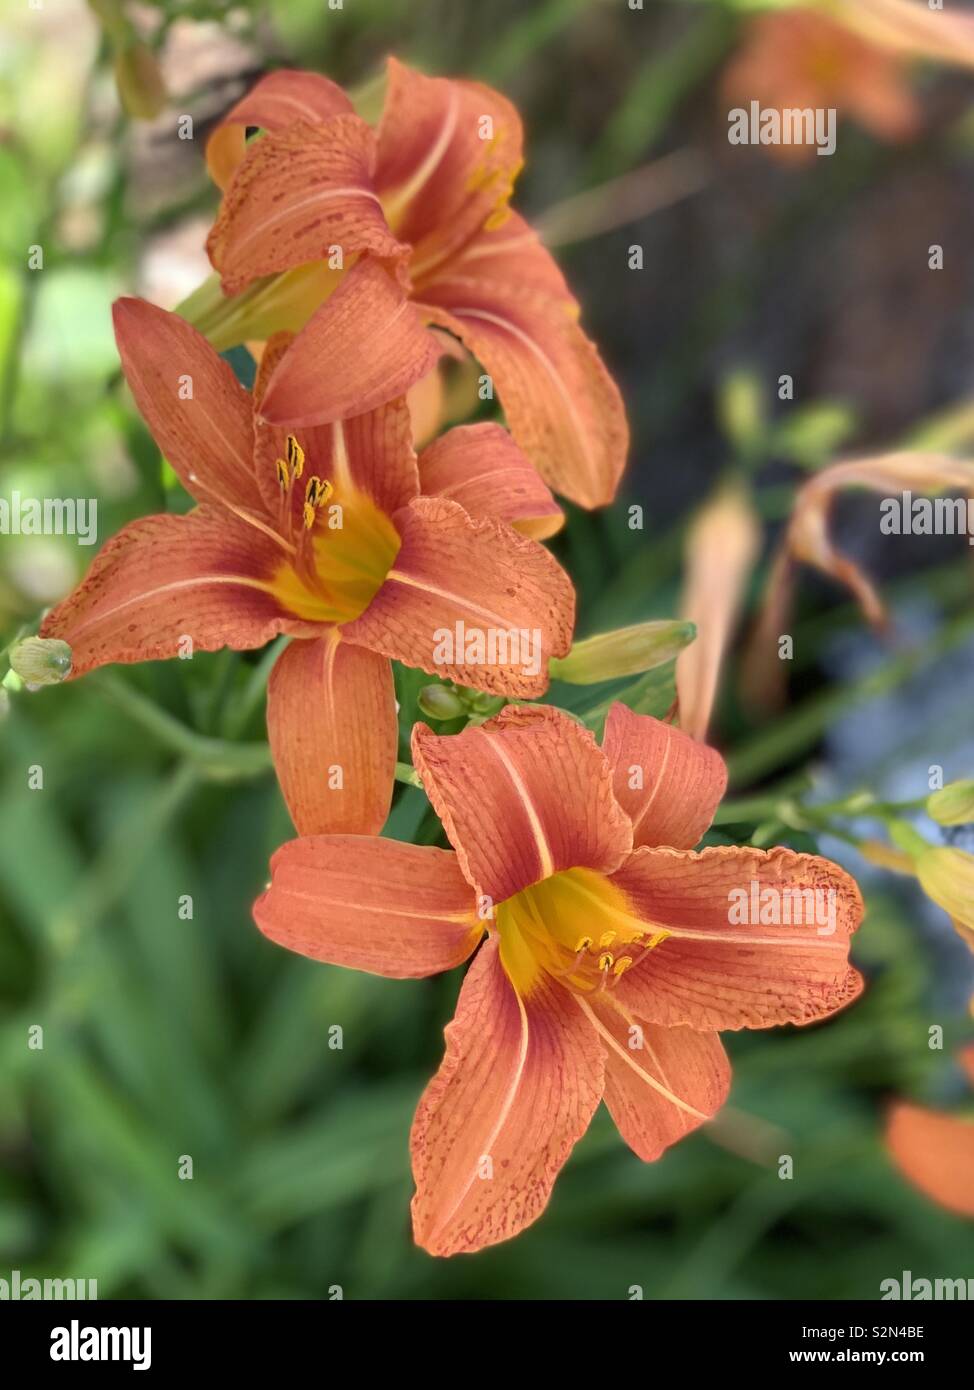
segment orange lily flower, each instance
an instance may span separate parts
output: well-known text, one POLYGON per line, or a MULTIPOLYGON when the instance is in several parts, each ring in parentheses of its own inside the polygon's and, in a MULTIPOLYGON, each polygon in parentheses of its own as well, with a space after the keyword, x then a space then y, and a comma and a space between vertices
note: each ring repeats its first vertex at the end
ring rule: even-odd
MULTIPOLYGON (((249 394, 204 338, 177 316, 138 300, 122 299, 115 305, 115 330, 125 375, 156 441, 198 506, 187 515, 155 515, 131 523, 103 547, 80 586, 45 618, 41 633, 71 644, 74 678, 102 664, 164 658, 199 650, 258 648, 280 633, 294 637, 270 674, 267 715, 270 746, 284 796, 299 832, 378 832, 388 815, 399 735, 390 657, 459 683, 522 699, 544 693, 549 656, 568 653, 575 599, 569 577, 542 546, 513 527, 543 535, 557 522, 559 508, 505 430, 492 424, 451 431, 416 460, 403 398, 344 421, 291 434, 254 421, 263 381, 249 394), (459 623, 467 633, 530 634, 526 640, 445 647, 437 632, 454 633, 459 623)), ((270 369, 287 342, 271 343, 263 365, 270 369)))
MULTIPOLYGON (((744 42, 725 71, 722 86, 725 98, 736 105, 756 100, 766 109, 809 108, 834 108, 840 116, 849 116, 881 140, 898 141, 915 134, 919 124, 919 108, 912 94, 900 55, 888 53, 845 26, 840 19, 814 9, 798 7, 761 15, 749 23, 744 42)), ((782 144, 763 148, 779 161, 800 163, 815 158, 814 145, 782 144)))
POLYGON ((208 141, 207 164, 225 196, 207 245, 226 296, 210 323, 187 302, 186 313, 221 346, 268 336, 268 329, 302 329, 268 382, 261 413, 271 423, 303 429, 344 419, 399 397, 434 368, 442 340, 427 325, 458 337, 489 373, 517 442, 552 488, 588 508, 611 502, 624 464, 629 436, 619 391, 578 322, 579 308, 553 258, 508 202, 522 161, 522 128, 516 109, 500 94, 478 83, 427 77, 390 58, 383 114, 375 130, 354 113, 350 100, 333 82, 310 72, 277 71, 263 78, 230 112, 208 141), (246 145, 246 129, 261 127, 263 137, 246 145))
POLYGON ((413 761, 456 852, 362 837, 316 836, 289 842, 272 859, 272 883, 253 908, 257 925, 270 940, 314 959, 392 977, 423 977, 457 966, 480 947, 461 988, 443 1062, 421 1099, 412 1130, 414 1237, 431 1254, 471 1252, 513 1236, 541 1215, 558 1172, 603 1098, 627 1144, 648 1161, 712 1116, 727 1097, 730 1068, 716 1030, 810 1022, 834 1013, 861 993, 862 979, 848 964, 849 939, 863 911, 858 889, 846 873, 824 859, 783 849, 720 847, 693 852, 723 793, 727 775, 720 755, 671 727, 616 703, 608 716, 603 746, 569 716, 554 708, 510 706, 484 725, 439 738, 421 723, 412 732, 413 761), (728 908, 731 893, 756 889, 775 898, 787 888, 834 890, 834 929, 825 935, 813 925, 738 925, 728 908))
MULTIPOLYGON (((974 1119, 937 1111, 905 1102, 897 1102, 891 1110, 886 1133, 887 1146, 897 1166, 910 1182, 933 1201, 960 1215, 974 1218, 974 1119)), ((959 1059, 970 1081, 974 1086, 974 1044, 962 1049, 959 1059)))

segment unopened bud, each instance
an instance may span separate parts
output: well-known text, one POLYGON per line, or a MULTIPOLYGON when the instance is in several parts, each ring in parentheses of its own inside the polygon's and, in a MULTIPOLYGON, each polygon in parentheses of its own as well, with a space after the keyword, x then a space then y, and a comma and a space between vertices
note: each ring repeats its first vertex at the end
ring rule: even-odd
POLYGON ((916 873, 925 894, 946 911, 959 928, 974 929, 974 854, 950 847, 930 847, 916 859, 916 873))
POLYGON ((952 782, 929 796, 926 803, 927 812, 937 823, 947 826, 959 825, 974 822, 974 779, 966 779, 952 782))
POLYGON ((9 657, 11 669, 30 687, 35 687, 56 684, 62 681, 71 673, 72 655, 70 645, 59 639, 48 639, 37 637, 28 637, 14 646, 9 657))
POLYGON ((420 711, 428 717, 438 720, 447 720, 457 718, 467 714, 465 704, 455 691, 442 684, 432 684, 421 688, 417 700, 420 711))
POLYGON ((605 680, 637 674, 662 665, 674 659, 696 636, 695 624, 685 620, 658 620, 644 623, 598 635, 574 644, 566 658, 551 658, 549 666, 551 676, 574 684, 592 684, 605 680))
POLYGON ((154 119, 165 108, 168 97, 162 74, 154 54, 143 42, 133 40, 116 49, 114 60, 115 77, 121 102, 127 113, 135 118, 149 120, 154 119))

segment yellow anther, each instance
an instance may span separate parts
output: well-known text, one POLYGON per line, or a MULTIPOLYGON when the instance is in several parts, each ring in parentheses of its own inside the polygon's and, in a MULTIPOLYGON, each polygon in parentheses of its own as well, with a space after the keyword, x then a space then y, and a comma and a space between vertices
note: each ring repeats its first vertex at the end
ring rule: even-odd
POLYGON ((633 959, 627 956, 623 956, 616 961, 613 967, 613 974, 620 977, 633 963, 633 959))
POLYGON ((275 464, 280 488, 284 492, 288 491, 290 484, 290 476, 286 462, 282 459, 277 459, 275 464))
POLYGON ((671 934, 664 930, 658 932, 653 935, 647 944, 647 949, 653 949, 660 945, 671 934))
POLYGON ((575 953, 578 954, 589 949, 592 945, 592 937, 584 936, 577 941, 575 948, 575 953))
POLYGON ((297 479, 302 476, 305 462, 305 453, 292 433, 287 435, 286 442, 286 456, 292 479, 297 479))
POLYGON ((598 970, 606 972, 613 967, 614 958, 610 952, 605 952, 598 958, 598 970))
POLYGON ((616 936, 615 932, 610 930, 603 933, 599 939, 599 947, 604 948, 610 946, 614 941, 616 936))
POLYGON ((333 488, 331 483, 323 480, 316 475, 312 475, 307 481, 305 500, 303 512, 305 528, 310 529, 314 524, 316 512, 324 505, 332 494, 333 488))

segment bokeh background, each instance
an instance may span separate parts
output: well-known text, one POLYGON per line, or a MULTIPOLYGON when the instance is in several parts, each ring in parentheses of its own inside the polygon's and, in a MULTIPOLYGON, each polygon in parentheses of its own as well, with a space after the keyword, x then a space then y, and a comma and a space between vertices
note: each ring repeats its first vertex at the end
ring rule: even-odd
MULTIPOLYGON (((930 1204, 895 1171, 881 1142, 885 1110, 895 1095, 953 1108, 969 1103, 950 1049, 970 1035, 971 956, 947 920, 909 881, 868 868, 849 846, 782 828, 776 840, 835 854, 862 879, 870 908, 853 955, 870 980, 864 1000, 826 1025, 726 1037, 736 1077, 723 1117, 647 1167, 624 1148, 603 1111, 573 1155, 542 1221, 514 1242, 473 1257, 435 1262, 410 1243, 407 1135, 413 1106, 439 1058, 460 978, 387 982, 291 958, 259 937, 248 909, 290 824, 261 751, 265 662, 224 653, 100 674, 77 684, 13 695, 0 735, 0 1272, 98 1279, 100 1297, 270 1298, 446 1298, 664 1298, 876 1298, 882 1278, 974 1274, 973 1226, 930 1204), (43 767, 44 790, 27 790, 27 767, 43 767), (778 1155, 794 1156, 795 1178, 778 1178, 778 1155), (41 1024, 44 1049, 27 1048, 28 1028, 41 1024), (193 1181, 178 1180, 181 1155, 193 1157, 193 1181), (942 1051, 927 1046, 934 1025, 946 1030, 942 1051)), ((128 5, 127 16, 157 55, 170 100, 156 120, 135 122, 121 109, 106 32, 81 0, 4 0, 0 41, 0 494, 98 498, 100 541, 136 515, 186 506, 122 386, 109 322, 112 298, 135 291, 172 307, 208 272, 201 246, 216 203, 201 162, 206 129, 269 65, 309 65, 352 87, 376 77, 388 51, 431 71, 475 76, 502 87, 523 112, 529 153, 516 204, 547 231, 626 398, 635 438, 624 498, 600 515, 574 514, 555 547, 580 589, 580 635, 677 610, 686 522, 731 464, 750 473, 766 527, 765 563, 800 482, 836 457, 922 438, 974 449, 974 78, 926 68, 909 76, 924 119, 913 140, 888 145, 844 122, 835 156, 791 166, 727 144, 721 78, 754 17, 745 4, 609 0, 368 0, 128 5), (795 402, 778 402, 774 383, 786 371, 796 379, 795 402), (744 449, 733 403, 745 399, 753 428, 744 449), (628 530, 629 502, 645 507, 645 530, 628 530), (179 113, 193 115, 195 140, 175 137, 179 113), (927 269, 929 244, 945 246, 944 271, 927 269), (26 267, 31 245, 43 246, 43 270, 26 267), (628 269, 631 246, 643 247, 644 269, 628 269)), ((712 737, 729 759, 735 796, 803 774, 827 797, 865 787, 896 798, 924 796, 932 763, 950 778, 974 774, 974 639, 970 551, 962 539, 881 537, 877 499, 849 496, 836 511, 837 535, 883 584, 895 618, 883 640, 871 634, 842 590, 803 576, 787 704, 774 715, 740 697, 736 644, 712 737)), ((8 642, 76 581, 93 554, 67 537, 0 537, 0 635, 8 642)), ((439 833, 420 791, 400 787, 387 834, 430 841, 439 833)), ((742 821, 709 837, 746 841, 756 827, 742 821)), ((404 719, 414 712, 416 681, 401 675, 404 719)), ((662 683, 649 693, 662 714, 672 696, 662 683)), ((748 590, 754 611, 766 563, 748 590)))

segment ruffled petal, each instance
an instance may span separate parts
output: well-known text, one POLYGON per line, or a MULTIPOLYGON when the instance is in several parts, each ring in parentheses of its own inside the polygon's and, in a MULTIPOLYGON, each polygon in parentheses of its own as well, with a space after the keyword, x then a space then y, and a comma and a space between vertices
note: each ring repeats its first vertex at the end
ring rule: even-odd
POLYGON ((654 1161, 666 1149, 712 1117, 725 1101, 730 1087, 731 1068, 717 1032, 640 1023, 605 995, 579 1000, 583 1011, 589 1016, 605 1048, 605 1102, 625 1142, 643 1161, 654 1161))
POLYGON ((602 750, 613 771, 614 795, 633 823, 634 846, 670 846, 677 849, 692 849, 709 826, 726 789, 727 773, 722 757, 712 749, 691 739, 686 734, 652 717, 635 714, 618 701, 612 705, 606 723, 602 750))
POLYGON ((452 736, 436 736, 423 723, 413 726, 412 757, 431 801, 457 851, 460 866, 477 891, 498 905, 524 888, 562 870, 579 867, 610 873, 630 853, 631 827, 612 794, 611 773, 591 734, 569 716, 552 707, 508 708, 492 720, 452 736))
POLYGON ((315 126, 296 124, 253 142, 235 174, 206 243, 211 262, 220 273, 224 294, 235 295, 255 279, 328 258, 333 247, 341 248, 343 259, 365 251, 389 259, 404 258, 409 250, 390 233, 372 182, 376 139, 370 128, 355 115, 342 115, 315 126))
POLYGON ((403 543, 385 581, 366 611, 343 629, 348 639, 423 670, 487 691, 525 698, 542 694, 548 685, 548 658, 565 654, 570 647, 574 613, 574 592, 567 575, 543 547, 491 517, 473 521, 457 503, 435 498, 419 498, 393 517, 403 543))
POLYGON ((253 916, 263 934, 279 945, 312 959, 393 978, 418 978, 435 974, 461 964, 472 952, 483 933, 483 924, 476 920, 469 886, 458 869, 454 855, 440 849, 369 837, 340 835, 304 837, 284 844, 271 859, 272 883, 254 905, 253 916))
POLYGON ((314 633, 317 627, 290 616, 275 596, 271 579, 283 553, 262 533, 216 508, 202 507, 186 516, 158 515, 135 521, 112 538, 98 554, 82 584, 47 616, 41 627, 42 636, 62 638, 72 646, 72 676, 109 663, 130 663, 228 647, 238 650, 256 649, 281 632, 314 633))
POLYGON ((388 659, 343 641, 334 628, 318 640, 292 642, 276 662, 268 684, 267 719, 269 742, 281 788, 299 835, 338 834, 378 835, 388 816, 394 783, 398 730, 394 683, 388 659))
POLYGON ((400 283, 376 259, 365 256, 346 273, 339 286, 302 329, 272 375, 259 410, 264 420, 294 428, 328 423, 362 413, 402 395, 431 369, 441 352, 434 335, 427 331, 400 283))
POLYGON ((595 1033, 568 992, 549 982, 524 1001, 518 997, 502 966, 496 938, 489 939, 478 954, 462 985, 455 1017, 446 1030, 446 1055, 420 1101, 410 1138, 416 1190, 412 1206, 415 1241, 433 1255, 471 1253, 510 1238, 539 1218, 546 1205, 555 1179, 576 1141, 584 1134, 602 1093, 602 1051, 595 1033))
POLYGON ((221 189, 226 188, 246 152, 246 133, 248 128, 260 128, 270 132, 280 130, 295 122, 314 123, 354 111, 350 100, 336 84, 318 74, 296 70, 281 69, 265 76, 232 108, 210 135, 206 149, 206 161, 211 176, 221 189))
POLYGON ((262 515, 264 510, 253 467, 253 431, 251 398, 237 381, 230 367, 198 332, 177 315, 137 298, 121 298, 112 306, 115 334, 124 372, 140 412, 162 452, 190 494, 201 502, 224 501, 262 515))
POLYGON ((487 278, 451 274, 439 276, 416 293, 421 312, 434 323, 455 333, 489 373, 515 440, 552 490, 587 508, 604 506, 613 500, 626 459, 629 435, 621 395, 595 348, 580 327, 570 304, 498 276, 487 278))
POLYGON ((826 859, 781 848, 765 851, 744 847, 715 847, 698 853, 646 848, 637 850, 612 878, 656 942, 619 980, 615 992, 619 1002, 641 1019, 667 1026, 683 1024, 702 1030, 766 1027, 789 1022, 803 1024, 827 1017, 859 996, 863 979, 848 963, 850 937, 861 921, 863 906, 858 887, 848 874, 826 859))
POLYGON ((428 77, 390 57, 388 64, 386 101, 378 131, 379 155, 375 178, 390 223, 398 236, 412 245, 418 274, 423 266, 443 259, 492 219, 502 217, 522 162, 522 127, 516 108, 502 95, 481 83, 428 77))
POLYGON ((495 422, 452 428, 422 452, 419 462, 421 490, 426 495, 448 498, 460 504, 469 515, 475 518, 494 516, 507 521, 524 534, 540 540, 551 536, 564 525, 564 515, 548 488, 508 432, 495 422))

